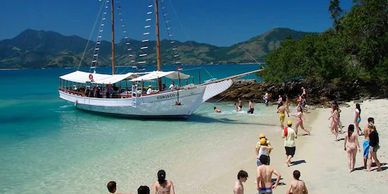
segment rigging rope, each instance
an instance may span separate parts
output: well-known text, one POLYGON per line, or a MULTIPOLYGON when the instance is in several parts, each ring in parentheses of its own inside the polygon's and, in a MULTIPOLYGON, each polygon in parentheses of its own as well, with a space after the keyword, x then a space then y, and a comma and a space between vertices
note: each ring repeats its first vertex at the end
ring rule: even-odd
POLYGON ((104 7, 104 3, 102 2, 100 6, 100 8, 98 13, 96 17, 96 19, 93 25, 91 32, 90 31, 86 46, 85 47, 80 61, 78 65, 77 69, 78 71, 83 61, 87 50, 92 37, 96 28, 96 27, 98 20, 99 16, 100 16, 102 11, 104 7))

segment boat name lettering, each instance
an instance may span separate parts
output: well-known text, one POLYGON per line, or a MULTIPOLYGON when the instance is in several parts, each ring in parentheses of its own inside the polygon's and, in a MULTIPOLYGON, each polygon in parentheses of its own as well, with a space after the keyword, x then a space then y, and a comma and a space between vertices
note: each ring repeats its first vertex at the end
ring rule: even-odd
POLYGON ((172 98, 176 97, 176 94, 174 93, 170 93, 172 94, 168 94, 159 96, 157 96, 158 101, 160 99, 165 99, 172 98))

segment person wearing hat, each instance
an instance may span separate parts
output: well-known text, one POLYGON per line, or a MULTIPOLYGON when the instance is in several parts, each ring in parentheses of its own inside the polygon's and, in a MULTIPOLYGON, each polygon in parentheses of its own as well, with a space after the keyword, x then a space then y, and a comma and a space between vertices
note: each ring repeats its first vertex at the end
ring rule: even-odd
POLYGON ((290 128, 292 127, 292 121, 290 120, 288 120, 287 125, 284 129, 282 137, 284 138, 284 145, 286 153, 287 158, 286 163, 288 167, 291 165, 291 160, 294 155, 295 155, 296 147, 295 141, 297 137, 297 136, 294 129, 290 128))
POLYGON ((256 145, 256 146, 257 166, 260 166, 261 164, 260 160, 259 159, 261 155, 267 155, 269 160, 269 154, 273 148, 272 147, 269 141, 262 132, 259 136, 259 140, 256 145))

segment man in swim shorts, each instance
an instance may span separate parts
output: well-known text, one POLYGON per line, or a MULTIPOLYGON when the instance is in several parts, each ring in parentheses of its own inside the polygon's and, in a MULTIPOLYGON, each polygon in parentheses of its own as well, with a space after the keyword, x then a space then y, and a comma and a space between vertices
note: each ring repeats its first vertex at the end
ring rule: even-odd
POLYGON ((257 186, 258 194, 273 194, 272 190, 276 188, 279 183, 281 176, 272 166, 268 165, 268 156, 264 155, 260 155, 260 162, 264 165, 257 167, 257 186), (275 184, 272 183, 272 174, 276 175, 276 180, 275 184))
POLYGON ((369 136, 370 132, 374 125, 374 118, 370 117, 368 119, 368 126, 365 127, 363 132, 364 134, 364 140, 362 145, 363 147, 363 154, 364 168, 367 169, 367 162, 369 154, 369 141, 370 143, 369 136))

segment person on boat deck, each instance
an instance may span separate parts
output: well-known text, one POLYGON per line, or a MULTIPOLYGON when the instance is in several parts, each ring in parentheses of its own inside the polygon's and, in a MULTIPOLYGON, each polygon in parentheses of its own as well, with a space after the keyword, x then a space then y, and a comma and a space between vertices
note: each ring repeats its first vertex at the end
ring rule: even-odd
POLYGON ((113 93, 113 88, 111 84, 107 84, 106 94, 106 98, 111 98, 113 93))
POLYGON ((169 87, 169 88, 171 91, 175 90, 175 88, 174 81, 172 81, 169 87))
POLYGON ((152 86, 150 84, 149 86, 146 93, 148 95, 152 94, 152 86))

